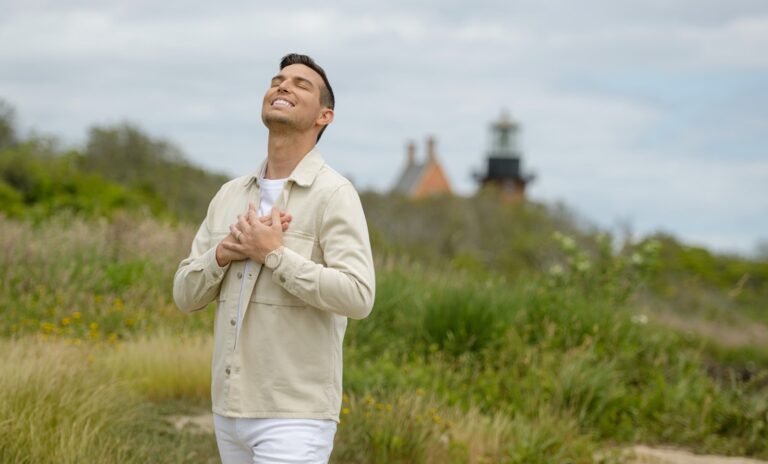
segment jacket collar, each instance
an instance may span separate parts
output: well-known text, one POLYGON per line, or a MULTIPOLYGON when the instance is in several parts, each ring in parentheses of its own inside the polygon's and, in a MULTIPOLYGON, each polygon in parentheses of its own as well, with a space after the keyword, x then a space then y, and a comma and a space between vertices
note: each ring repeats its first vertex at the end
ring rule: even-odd
MULTIPOLYGON (((287 179, 287 181, 293 181, 299 185, 304 187, 312 185, 319 171, 325 162, 320 152, 313 148, 302 158, 287 179)), ((259 179, 263 178, 267 165, 267 157, 261 163, 258 169, 251 174, 246 184, 246 187, 253 183, 259 188, 259 179)))

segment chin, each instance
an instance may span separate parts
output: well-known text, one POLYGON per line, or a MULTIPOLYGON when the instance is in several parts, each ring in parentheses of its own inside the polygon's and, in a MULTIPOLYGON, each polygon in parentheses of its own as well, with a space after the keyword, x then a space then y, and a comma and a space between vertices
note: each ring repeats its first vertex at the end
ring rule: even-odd
POLYGON ((269 126, 271 124, 278 124, 283 125, 287 124, 291 125, 292 121, 289 116, 278 113, 272 112, 267 112, 262 115, 262 119, 265 125, 269 126))

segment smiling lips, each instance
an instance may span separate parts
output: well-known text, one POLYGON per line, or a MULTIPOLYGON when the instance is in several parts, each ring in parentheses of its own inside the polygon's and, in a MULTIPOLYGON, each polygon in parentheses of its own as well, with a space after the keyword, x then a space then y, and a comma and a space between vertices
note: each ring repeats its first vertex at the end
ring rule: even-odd
POLYGON ((278 98, 273 101, 271 106, 276 107, 294 107, 295 105, 287 100, 282 98, 278 98))

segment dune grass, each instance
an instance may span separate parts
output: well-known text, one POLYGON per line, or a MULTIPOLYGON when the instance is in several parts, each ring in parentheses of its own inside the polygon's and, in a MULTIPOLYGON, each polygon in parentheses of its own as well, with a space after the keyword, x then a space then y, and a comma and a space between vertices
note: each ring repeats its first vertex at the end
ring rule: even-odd
MULTIPOLYGON (((729 367, 729 357, 682 333, 656 325, 634 309, 628 298, 651 259, 654 247, 639 248, 636 255, 612 257, 608 252, 594 260, 562 235, 566 260, 547 271, 513 277, 464 267, 438 266, 390 255, 377 255, 377 300, 371 318, 350 322, 345 343, 345 403, 332 462, 527 462, 611 462, 615 457, 605 450, 631 443, 678 445, 721 454, 768 457, 766 366, 758 363, 743 377, 729 367)), ((173 428, 163 417, 183 411, 209 411, 212 308, 188 315, 174 309, 169 288, 176 264, 185 253, 193 229, 162 224, 148 218, 133 220, 116 218, 113 222, 57 219, 43 225, 0 220, 0 291, 0 462, 217 462, 213 435, 173 428)))

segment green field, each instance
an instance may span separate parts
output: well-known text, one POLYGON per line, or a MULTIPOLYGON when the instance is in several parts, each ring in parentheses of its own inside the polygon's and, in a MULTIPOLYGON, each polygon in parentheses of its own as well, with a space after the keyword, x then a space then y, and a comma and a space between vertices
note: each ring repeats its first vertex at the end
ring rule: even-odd
MULTIPOLYGON (((479 269, 466 258, 441 266, 388 251, 377 251, 377 300, 370 318, 350 322, 345 345, 345 398, 332 462, 466 462, 561 463, 618 462, 611 450, 629 443, 672 444, 723 454, 768 457, 766 378, 763 348, 729 350, 693 335, 671 330, 636 311, 639 292, 649 292, 650 275, 660 259, 659 242, 645 241, 628 254, 590 254, 567 235, 557 234, 541 240, 562 251, 561 264, 545 270, 513 273, 479 269), (750 363, 750 374, 744 376, 743 363, 750 363)), ((178 431, 167 419, 178 414, 201 414, 209 409, 212 306, 204 311, 186 315, 175 309, 169 292, 175 267, 186 254, 195 226, 173 225, 147 216, 118 214, 108 221, 64 216, 41 222, 3 219, 0 224, 1 317, 0 462, 38 463, 43 462, 217 462, 214 436, 191 426, 178 431)))

